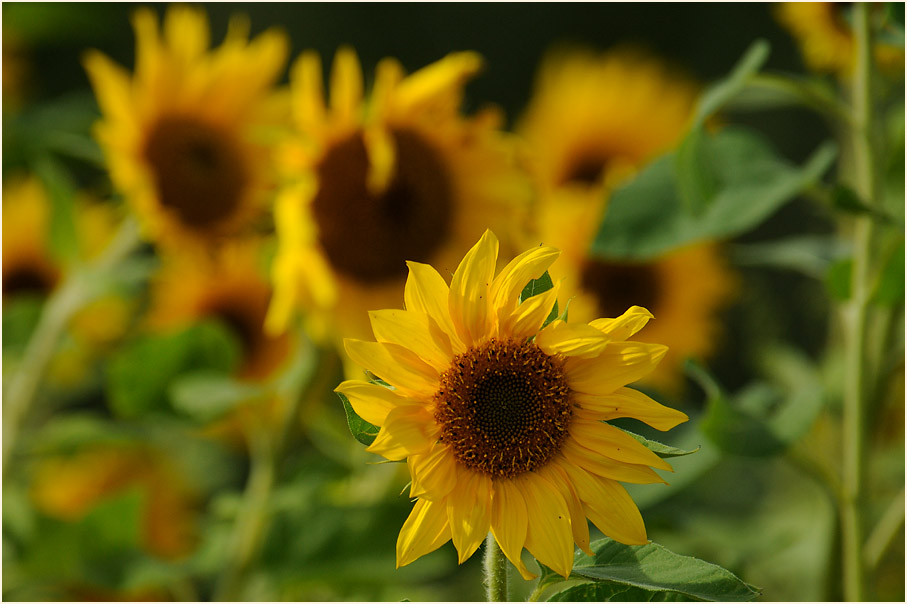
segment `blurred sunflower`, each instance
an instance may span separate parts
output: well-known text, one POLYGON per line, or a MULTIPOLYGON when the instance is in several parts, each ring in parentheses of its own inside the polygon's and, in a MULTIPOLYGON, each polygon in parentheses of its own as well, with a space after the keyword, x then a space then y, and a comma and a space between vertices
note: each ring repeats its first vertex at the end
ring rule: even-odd
POLYGON ((188 554, 195 548, 196 538, 194 496, 175 467, 158 452, 142 446, 133 445, 95 444, 69 455, 60 454, 44 458, 38 462, 32 479, 30 495, 37 508, 49 516, 68 521, 76 521, 84 516, 102 500, 121 494, 132 488, 138 488, 145 498, 142 521, 143 545, 149 553, 165 559, 178 559, 188 554))
POLYGON ((193 244, 206 245, 246 230, 267 203, 272 186, 268 150, 274 136, 268 129, 281 124, 286 116, 286 98, 272 87, 281 74, 288 50, 287 38, 279 31, 269 30, 248 42, 248 20, 232 18, 223 45, 209 52, 209 29, 204 12, 194 8, 173 5, 168 10, 160 33, 153 10, 143 7, 136 10, 133 23, 136 34, 136 69, 132 76, 99 52, 90 50, 84 61, 104 117, 96 126, 95 134, 104 149, 113 183, 124 193, 142 220, 149 236, 166 245, 193 244))
POLYGON ((264 322, 273 290, 262 271, 261 243, 253 238, 226 244, 212 256, 188 256, 164 255, 162 269, 152 281, 152 300, 148 321, 150 327, 159 330, 183 327, 201 319, 210 318, 219 320, 234 334, 241 345, 241 361, 237 372, 239 377, 255 380, 268 378, 287 358, 290 347, 290 335, 271 335, 264 332, 264 322))
MULTIPOLYGON (((264 275, 260 241, 247 238, 224 245, 214 255, 181 257, 164 255, 162 269, 152 281, 152 302, 148 318, 149 327, 154 330, 165 330, 183 327, 206 318, 221 321, 237 339, 242 348, 237 376, 245 380, 261 381, 272 377, 288 358, 292 346, 290 334, 271 335, 264 331, 264 323, 272 292, 271 286, 264 275)), ((277 420, 280 407, 278 399, 269 397, 266 401, 255 400, 239 407, 233 413, 203 429, 206 435, 225 440, 237 446, 242 446, 251 420, 262 420, 273 425, 277 420)))
POLYGON ((374 85, 367 100, 363 96, 361 66, 354 51, 344 47, 336 54, 331 75, 330 105, 326 106, 322 88, 322 69, 318 55, 304 52, 291 71, 294 119, 300 136, 281 153, 288 182, 276 200, 275 213, 279 247, 273 270, 275 297, 268 320, 269 330, 284 330, 295 306, 306 310, 310 329, 318 338, 332 338, 338 346, 343 335, 362 337, 369 333, 367 309, 393 304, 402 290, 407 259, 430 261, 448 272, 488 225, 500 229, 508 246, 511 232, 520 226, 528 186, 513 162, 509 141, 499 129, 501 116, 490 108, 468 119, 459 113, 465 83, 481 68, 481 57, 471 52, 455 53, 406 77, 396 59, 383 59, 377 66, 374 85))
POLYGON ((689 418, 625 386, 650 371, 667 352, 663 345, 625 341, 652 317, 644 308, 633 307, 620 317, 579 324, 556 320, 542 327, 556 299, 558 287, 519 303, 520 292, 530 279, 540 277, 560 253, 552 247, 536 247, 516 257, 495 276, 499 242, 489 230, 462 260, 449 285, 433 267, 411 261, 404 294, 405 310, 385 310, 369 313, 377 342, 346 339, 347 353, 359 364, 391 386, 359 380, 346 381, 337 388, 364 419, 381 427, 369 450, 392 460, 407 460, 412 480, 410 496, 418 499, 397 540, 397 565, 403 566, 453 540, 461 563, 471 556, 490 529, 504 553, 527 580, 533 576, 519 558, 524 546, 541 562, 566 577, 573 566, 574 543, 590 554, 587 517, 606 535, 625 544, 646 544, 646 531, 636 505, 618 481, 634 483, 664 482, 652 468, 671 470, 668 464, 626 433, 604 422, 619 417, 632 417, 665 431, 689 418))
POLYGON ((697 96, 696 86, 653 59, 625 50, 597 55, 582 51, 565 51, 549 55, 541 66, 534 93, 518 129, 527 143, 530 167, 540 191, 536 216, 536 229, 541 240, 564 251, 564 261, 551 277, 564 279, 578 294, 569 307, 570 316, 580 321, 620 314, 636 303, 651 309, 658 319, 649 330, 650 337, 669 346, 668 357, 643 381, 674 391, 682 384, 682 363, 686 357, 704 357, 711 353, 720 334, 716 313, 728 303, 734 290, 734 278, 722 261, 717 244, 705 243, 677 250, 649 262, 628 264, 594 258, 589 250, 605 213, 611 189, 629 180, 636 170, 678 143, 686 131, 697 96))
MULTIPOLYGON (((855 65, 856 51, 854 35, 848 13, 850 7, 847 3, 827 2, 782 2, 775 6, 776 18, 798 41, 807 66, 815 71, 836 73, 841 76, 850 76, 855 65)), ((904 65, 904 49, 895 45, 878 42, 874 48, 875 57, 882 69, 894 75, 903 75, 904 65)))
MULTIPOLYGON (((112 240, 121 219, 116 208, 80 192, 73 201, 73 212, 77 242, 76 257, 58 260, 51 252, 50 233, 50 203, 44 186, 34 177, 15 176, 3 184, 2 225, 2 293, 4 302, 30 295, 43 300, 56 289, 66 274, 69 264, 90 261, 99 255, 112 240)), ((51 366, 51 375, 56 381, 72 385, 82 378, 95 356, 123 335, 131 318, 132 302, 117 294, 109 294, 96 299, 77 312, 70 320, 69 329, 72 340, 67 340, 51 366)))

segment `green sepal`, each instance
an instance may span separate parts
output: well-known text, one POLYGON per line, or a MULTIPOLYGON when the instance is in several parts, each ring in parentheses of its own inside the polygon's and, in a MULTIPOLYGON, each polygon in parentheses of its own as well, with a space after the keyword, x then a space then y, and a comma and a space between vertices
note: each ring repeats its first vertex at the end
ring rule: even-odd
POLYGON ((351 433, 356 440, 362 444, 368 446, 372 444, 379 432, 379 428, 361 418, 352 407, 347 397, 343 393, 337 393, 342 403, 346 414, 347 423, 351 433))
POLYGON ((519 301, 521 303, 529 298, 547 291, 553 288, 553 283, 548 272, 547 271, 538 278, 531 280, 522 290, 519 301))
POLYGON ((670 446, 644 437, 629 431, 623 430, 625 432, 661 458, 667 458, 684 456, 696 453, 701 449, 701 445, 692 450, 686 450, 670 446))

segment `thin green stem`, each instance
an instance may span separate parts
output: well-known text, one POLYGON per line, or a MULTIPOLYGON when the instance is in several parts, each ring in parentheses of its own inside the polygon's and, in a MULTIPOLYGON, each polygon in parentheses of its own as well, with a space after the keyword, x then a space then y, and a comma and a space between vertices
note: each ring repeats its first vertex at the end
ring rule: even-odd
POLYGON ((891 502, 880 520, 867 539, 864 550, 866 568, 873 569, 878 566, 884 554, 905 522, 905 491, 902 487, 900 492, 891 502))
POLYGON ((762 89, 780 93, 797 100, 801 104, 834 121, 849 124, 852 118, 847 108, 832 94, 807 82, 785 75, 766 73, 759 73, 750 77, 745 87, 757 90, 762 89))
POLYGON ((484 570, 485 568, 485 584, 487 592, 487 598, 489 602, 508 602, 507 560, 492 533, 488 533, 485 544, 484 570))
MULTIPOLYGON (((844 597, 851 602, 865 600, 865 569, 862 549, 864 529, 863 513, 866 454, 866 410, 868 406, 867 394, 871 391, 866 363, 872 251, 874 240, 875 221, 866 215, 856 218, 854 230, 854 258, 850 299, 843 310, 846 342, 843 423, 843 495, 841 508, 843 583, 844 597)), ((868 10, 866 3, 856 3, 854 7, 854 26, 857 44, 856 66, 853 85, 853 122, 851 130, 854 156, 855 188, 858 195, 869 207, 875 206, 877 197, 873 143, 871 39, 868 10)))
POLYGON ((313 358, 315 351, 306 338, 300 334, 300 343, 294 361, 274 385, 274 394, 280 397, 283 404, 279 423, 276 430, 267 426, 263 419, 250 427, 248 435, 252 467, 246 486, 240 511, 236 519, 231 537, 228 558, 216 585, 214 601, 235 601, 241 598, 243 586, 249 571, 254 565, 262 549, 270 522, 269 503, 278 475, 278 470, 302 407, 313 382, 312 378, 320 373, 314 371, 313 358))
POLYGON ((137 224, 132 220, 126 220, 103 253, 91 263, 74 269, 46 301, 38 323, 25 349, 22 360, 10 382, 4 398, 3 418, 2 472, 5 477, 9 461, 15 451, 21 429, 28 416, 40 383, 52 358, 59 339, 73 316, 99 293, 94 285, 100 277, 110 273, 137 245, 139 241, 137 224))

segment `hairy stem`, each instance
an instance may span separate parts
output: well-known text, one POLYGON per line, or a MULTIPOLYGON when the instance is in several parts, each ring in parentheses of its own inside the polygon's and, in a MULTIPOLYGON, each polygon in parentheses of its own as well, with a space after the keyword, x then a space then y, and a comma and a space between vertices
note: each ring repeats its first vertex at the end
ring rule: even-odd
POLYGON ((503 602, 508 601, 508 597, 507 560, 492 533, 489 533, 486 539, 485 546, 484 568, 485 572, 485 584, 487 592, 487 598, 489 602, 503 602))

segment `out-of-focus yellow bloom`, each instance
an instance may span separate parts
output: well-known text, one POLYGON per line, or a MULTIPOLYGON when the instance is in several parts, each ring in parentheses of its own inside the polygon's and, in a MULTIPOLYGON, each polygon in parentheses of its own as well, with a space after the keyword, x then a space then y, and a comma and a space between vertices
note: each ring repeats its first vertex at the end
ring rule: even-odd
POLYGON ((626 544, 646 544, 646 531, 638 509, 620 482, 647 484, 664 481, 652 468, 671 470, 671 466, 627 434, 604 421, 629 416, 666 431, 689 418, 625 386, 651 371, 666 353, 665 346, 626 340, 645 326, 652 314, 636 305, 617 318, 578 323, 556 320, 542 327, 557 297, 558 287, 519 303, 520 293, 529 280, 540 277, 560 253, 552 247, 535 247, 515 258, 495 276, 499 243, 489 230, 467 254, 448 283, 432 266, 411 262, 404 294, 405 310, 381 310, 370 313, 376 342, 347 339, 345 348, 354 361, 392 386, 352 379, 337 387, 361 417, 381 428, 368 450, 392 460, 406 460, 411 474, 410 497, 418 499, 397 541, 397 566, 403 566, 453 540, 461 563, 473 554, 489 531, 525 579, 534 577, 519 557, 524 547, 545 565, 567 578, 574 563, 574 543, 591 555, 587 517, 607 536, 626 544))
MULTIPOLYGON (((845 77, 851 74, 855 65, 855 41, 852 27, 844 13, 848 8, 847 3, 827 2, 783 2, 775 6, 777 20, 797 39, 807 66, 815 71, 835 73, 845 77)), ((877 43, 874 48, 875 57, 882 69, 895 75, 903 76, 904 66, 904 49, 889 44, 877 43)))
POLYGON ((44 189, 35 178, 17 178, 3 183, 2 224, 2 279, 3 299, 9 299, 26 293, 43 297, 49 294, 58 284, 61 274, 59 263, 50 254, 48 241, 49 219, 49 204, 44 189))
POLYGON ((599 261, 588 252, 606 211, 610 190, 626 181, 646 163, 675 146, 686 132, 696 99, 697 87, 654 59, 625 50, 597 55, 582 50, 551 54, 541 66, 533 96, 518 129, 528 144, 529 164, 540 191, 535 219, 539 240, 563 250, 563 262, 550 274, 578 292, 569 309, 571 318, 586 322, 600 316, 616 316, 636 303, 650 309, 657 318, 649 329, 649 337, 668 346, 668 357, 642 381, 672 390, 682 385, 682 363, 686 357, 704 357, 713 351, 719 332, 716 312, 727 304, 734 290, 734 279, 721 260, 718 246, 708 242, 669 253, 648 263, 624 264, 599 261))
POLYGON ((263 379, 269 377, 287 358, 290 346, 290 335, 271 335, 264 332, 264 323, 273 290, 263 271, 260 242, 253 239, 231 242, 212 256, 164 256, 162 269, 152 281, 152 302, 148 319, 149 326, 157 330, 185 327, 201 319, 210 318, 222 321, 239 340, 242 355, 237 376, 249 379, 263 379))
POLYGON ((272 88, 282 72, 289 46, 285 35, 272 29, 248 42, 248 20, 232 18, 224 44, 209 52, 209 30, 205 13, 195 8, 174 5, 168 9, 161 33, 152 9, 139 7, 132 20, 136 34, 136 67, 132 75, 95 50, 86 54, 85 63, 104 117, 96 126, 95 134, 104 149, 113 183, 124 193, 140 217, 149 236, 166 245, 207 245, 248 229, 270 197, 272 182, 268 149, 275 135, 271 130, 286 118, 286 97, 272 88))
POLYGON ((467 248, 489 225, 498 229, 509 246, 512 232, 521 226, 529 187, 514 164, 510 141, 500 130, 500 114, 489 109, 467 119, 459 113, 465 83, 481 68, 481 58, 473 52, 454 53, 406 77, 396 59, 383 59, 377 66, 373 88, 365 99, 361 66, 354 51, 344 47, 335 56, 330 81, 330 102, 324 100, 320 59, 315 53, 304 53, 291 69, 293 112, 298 138, 281 152, 287 183, 276 200, 275 217, 280 247, 272 270, 276 291, 268 321, 269 330, 283 331, 296 307, 306 312, 311 333, 339 344, 342 335, 364 337, 369 331, 367 309, 391 305, 401 294, 406 274, 406 259, 431 262, 449 274, 467 248))
POLYGON ((168 559, 180 558, 191 552, 196 541, 194 498, 183 478, 167 459, 158 452, 146 447, 121 445, 93 445, 70 455, 59 455, 42 459, 36 468, 31 486, 31 496, 37 508, 50 516, 69 521, 75 521, 83 517, 99 502, 133 488, 139 489, 145 498, 142 531, 144 545, 151 554, 168 559))

